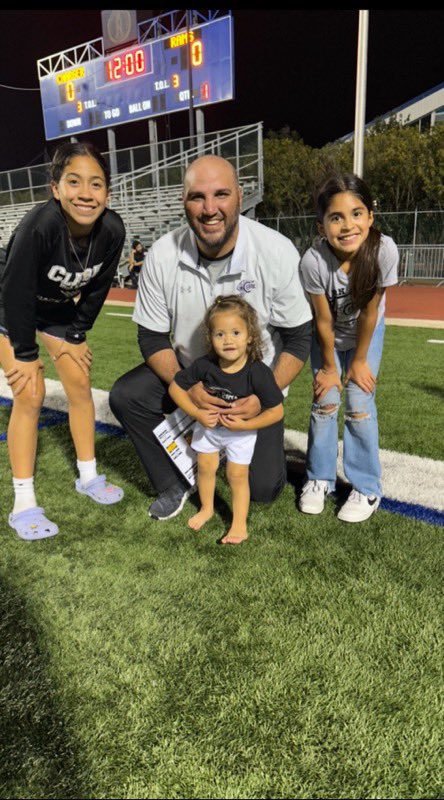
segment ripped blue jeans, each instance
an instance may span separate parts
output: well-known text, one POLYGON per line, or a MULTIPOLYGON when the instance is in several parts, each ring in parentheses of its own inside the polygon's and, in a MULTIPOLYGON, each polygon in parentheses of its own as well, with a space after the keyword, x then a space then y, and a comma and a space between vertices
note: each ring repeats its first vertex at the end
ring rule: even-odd
MULTIPOLYGON (((345 410, 343 444, 343 459, 345 476, 355 489, 367 496, 374 495, 381 497, 381 471, 379 457, 378 428, 375 393, 366 393, 356 384, 350 381, 344 389, 345 401, 345 410), (365 415, 359 418, 353 417, 354 414, 365 415)), ((331 491, 335 490, 337 465, 338 441, 338 413, 340 402, 340 392, 334 387, 317 403, 313 403, 310 419, 307 456, 307 475, 310 480, 327 480, 331 491), (331 413, 321 411, 326 406, 336 406, 331 413)), ((367 361, 374 376, 378 374, 382 354, 385 325, 383 318, 374 331, 367 354, 367 361)), ((339 375, 344 377, 353 359, 355 349, 340 351, 335 349, 335 359, 339 375)), ((314 335, 311 350, 311 365, 314 376, 322 365, 322 355, 316 338, 314 335)))

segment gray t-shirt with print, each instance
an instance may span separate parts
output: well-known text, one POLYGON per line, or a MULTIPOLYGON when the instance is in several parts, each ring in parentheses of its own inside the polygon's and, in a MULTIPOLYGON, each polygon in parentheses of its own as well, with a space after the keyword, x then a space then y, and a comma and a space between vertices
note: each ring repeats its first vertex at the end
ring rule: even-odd
MULTIPOLYGON (((329 246, 326 240, 318 240, 304 255, 300 263, 300 273, 302 285, 307 293, 317 295, 325 294, 334 318, 335 346, 338 350, 343 351, 356 347, 357 320, 360 312, 352 307, 349 285, 349 275, 342 270, 341 263, 329 246)), ((391 237, 381 234, 378 262, 380 271, 380 287, 387 287, 397 284, 399 255, 396 244, 391 237)), ((385 313, 385 294, 378 307, 377 325, 385 313)))

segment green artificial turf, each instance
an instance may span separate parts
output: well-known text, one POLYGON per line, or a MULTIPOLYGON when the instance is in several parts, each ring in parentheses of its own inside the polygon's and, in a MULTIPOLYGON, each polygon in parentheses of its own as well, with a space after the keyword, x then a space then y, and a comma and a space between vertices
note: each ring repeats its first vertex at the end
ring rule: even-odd
MULTIPOLYGON (((377 389, 377 402, 381 448, 437 459, 444 459, 442 432, 444 426, 444 346, 428 343, 428 339, 444 339, 443 329, 386 326, 384 349, 377 389)), ((137 326, 131 320, 132 309, 128 307, 105 306, 88 338, 94 354, 92 381, 94 387, 109 391, 115 380, 142 361, 137 342, 137 326), (118 313, 126 316, 109 316, 118 313)), ((285 424, 288 429, 307 431, 311 405, 311 372, 308 362, 292 386, 285 404, 285 424)), ((57 379, 57 374, 46 354, 42 353, 46 366, 46 376, 57 379)), ((343 428, 342 419, 340 414, 340 436, 343 428)))
MULTIPOLYGON (((288 485, 273 506, 251 505, 248 542, 236 548, 216 544, 230 522, 230 496, 223 474, 218 477, 216 516, 197 534, 185 525, 197 504, 192 498, 178 517, 162 524, 149 519, 146 510, 152 493, 128 439, 98 434, 97 457, 109 479, 124 487, 125 497, 117 506, 101 507, 74 492, 75 462, 67 423, 40 430, 36 485, 40 504, 61 527, 58 537, 30 544, 16 538, 5 522, 13 500, 5 441, 0 444, 2 531, 2 558, 0 564, 0 797, 165 798, 441 798, 443 794, 443 529, 381 510, 361 526, 338 522, 332 497, 320 518, 299 514, 295 502, 303 480, 298 464, 290 464, 288 485)), ((430 330, 389 328, 378 390, 382 446, 439 459, 439 397, 427 387, 439 387, 439 353, 423 340, 440 337, 430 330), (395 432, 393 406, 409 416, 395 432)), ((105 389, 139 361, 134 324, 123 318, 107 318, 103 312, 90 338, 95 356, 93 385, 105 389)), ((306 431, 310 400, 310 374, 306 367, 288 400, 286 426, 306 431)), ((0 408, 1 430, 6 429, 8 410, 0 408)))

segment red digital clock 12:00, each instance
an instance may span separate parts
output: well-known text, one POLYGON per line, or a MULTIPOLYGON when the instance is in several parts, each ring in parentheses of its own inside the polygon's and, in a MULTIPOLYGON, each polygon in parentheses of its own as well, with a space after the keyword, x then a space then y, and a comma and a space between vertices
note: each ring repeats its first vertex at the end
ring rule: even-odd
POLYGON ((144 48, 139 48, 134 50, 128 51, 115 56, 106 62, 106 72, 107 80, 112 81, 124 80, 142 75, 146 72, 146 60, 144 48))

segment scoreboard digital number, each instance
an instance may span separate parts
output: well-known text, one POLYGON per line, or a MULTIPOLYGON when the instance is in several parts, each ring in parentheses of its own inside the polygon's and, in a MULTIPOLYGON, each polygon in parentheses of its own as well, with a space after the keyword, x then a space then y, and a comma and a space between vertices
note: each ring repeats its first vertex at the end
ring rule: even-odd
POLYGON ((191 66, 193 107, 198 107, 233 99, 233 82, 232 21, 231 15, 194 26, 186 31, 167 36, 79 64, 72 68, 40 77, 40 88, 46 138, 48 140, 187 109, 190 104, 189 72, 191 66))
POLYGON ((107 80, 114 81, 122 80, 143 74, 146 74, 146 60, 144 48, 139 48, 135 50, 126 51, 121 55, 117 55, 106 62, 106 70, 107 80))

